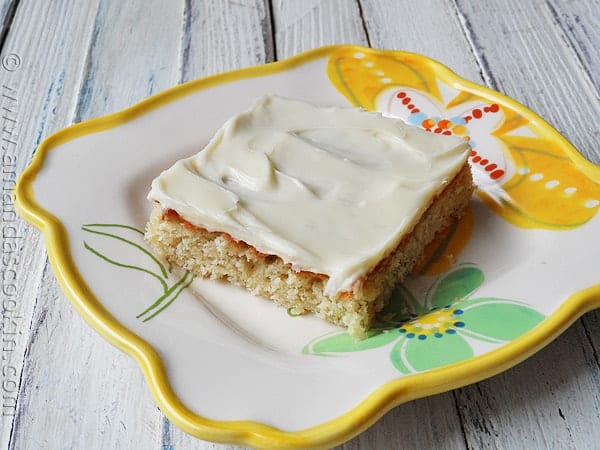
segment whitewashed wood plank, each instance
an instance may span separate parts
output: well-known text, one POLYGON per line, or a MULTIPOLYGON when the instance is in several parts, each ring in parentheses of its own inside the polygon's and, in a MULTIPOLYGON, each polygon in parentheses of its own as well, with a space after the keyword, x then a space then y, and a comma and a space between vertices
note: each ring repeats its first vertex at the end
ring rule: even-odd
POLYGON ((446 393, 422 399, 397 407, 389 412, 373 426, 365 432, 348 442, 335 448, 346 450, 400 448, 405 449, 443 449, 448 450, 465 448, 464 438, 460 421, 455 409, 453 393, 446 393))
POLYGON ((274 52, 269 9, 265 0, 242 0, 225 2, 218 0, 190 0, 185 2, 186 6, 180 69, 181 81, 188 81, 192 79, 234 69, 270 62, 274 60, 274 52))
POLYGON ((16 249, 3 252, 3 258, 6 254, 11 261, 3 267, 4 271, 16 271, 15 278, 9 283, 4 282, 2 288, 7 289, 2 301, 2 322, 1 333, 2 337, 0 369, 1 402, 2 410, 0 417, 0 448, 8 448, 18 409, 19 392, 26 388, 22 385, 22 375, 27 345, 30 333, 31 316, 35 305, 37 290, 46 262, 43 244, 34 230, 23 225, 20 220, 14 222, 7 220, 2 225, 3 231, 13 228, 16 232, 17 239, 4 239, 3 245, 7 242, 16 243, 16 249), (28 267, 26 272, 21 267, 28 267))
POLYGON ((246 447, 219 444, 205 441, 195 438, 183 432, 165 419, 165 428, 163 428, 163 449, 205 450, 244 450, 246 447))
MULTIPOLYGON (((42 282, 32 329, 34 333, 28 347, 28 363, 25 368, 17 421, 12 438, 14 448, 152 448, 161 445, 161 416, 150 395, 136 362, 116 350, 94 333, 74 312, 58 288, 52 276, 48 275, 42 282)), ((92 11, 92 17, 85 22, 86 28, 61 30, 71 43, 82 45, 84 52, 70 65, 56 66, 64 71, 73 70, 81 79, 76 82, 77 93, 70 92, 69 97, 75 100, 81 91, 81 102, 76 109, 73 101, 69 117, 81 120, 115 111, 130 105, 154 92, 174 85, 178 80, 177 65, 181 34, 182 10, 160 1, 154 3, 105 1, 92 11)), ((60 41, 48 40, 49 51, 53 52, 53 46, 62 45, 60 41)), ((43 26, 30 28, 38 32, 43 26)))
POLYGON ((159 91, 173 86, 178 81, 178 56, 180 47, 183 12, 183 4, 176 5, 159 0, 140 2, 124 2, 112 0, 101 2, 94 24, 91 46, 85 68, 86 72, 82 87, 77 114, 77 121, 111 113, 129 106, 159 91))
POLYGON ((25 365, 14 432, 10 448, 38 450, 62 448, 67 449, 96 449, 158 448, 162 441, 160 433, 160 413, 153 403, 140 370, 131 358, 108 344, 88 326, 64 297, 52 273, 49 269, 42 280, 38 303, 34 314, 27 360, 25 365))
MULTIPOLYGON (((0 95, 2 143, 3 194, 10 194, 16 177, 30 161, 31 156, 40 140, 51 132, 68 124, 72 120, 85 47, 80 44, 88 41, 96 6, 96 2, 89 2, 87 8, 82 9, 66 3, 60 4, 41 3, 30 0, 21 0, 3 46, 3 57, 13 53, 12 65, 0 68, 0 95), (38 38, 42 35, 55 36, 52 40, 38 38), (74 35, 79 36, 80 41, 71 39, 74 35)), ((30 332, 30 326, 43 271, 46 265, 46 256, 40 234, 14 215, 14 207, 10 195, 2 195, 2 270, 15 276, 9 283, 3 283, 3 307, 6 311, 2 323, 2 353, 0 357, 0 385, 2 389, 2 413, 0 417, 0 448, 8 448, 16 413, 15 392, 30 389, 21 384, 23 364, 30 332), (14 239, 7 237, 10 231, 18 237, 14 239)))
POLYGON ((597 144, 600 137, 600 123, 589 118, 600 117, 600 105, 598 95, 578 60, 577 56, 546 4, 540 0, 523 2, 518 0, 486 3, 456 0, 456 4, 466 32, 475 47, 479 63, 485 75, 487 83, 528 106, 550 122, 561 132, 588 158, 600 154, 597 144))
POLYGON ((368 45, 368 41, 360 15, 360 10, 357 2, 353 0, 323 0, 287 1, 275 0, 273 4, 273 13, 275 36, 276 55, 279 60, 316 47, 333 44, 345 43, 349 44, 368 45))
MULTIPOLYGON (((596 391, 600 391, 600 310, 596 310, 585 315, 582 320, 584 332, 592 347, 592 351, 588 361, 592 375, 594 378, 596 386, 596 391)), ((595 412, 596 416, 600 418, 600 405, 595 412)))
POLYGON ((596 0, 585 0, 565 2, 561 0, 547 0, 551 12, 554 18, 560 25, 579 58, 587 74, 591 78, 596 90, 600 94, 600 1, 596 0))
POLYGON ((418 2, 418 6, 410 0, 361 0, 363 15, 371 44, 375 48, 395 49, 420 53, 440 61, 462 77, 478 83, 483 82, 479 69, 462 29, 454 8, 451 2, 440 0, 423 0, 418 2))
POLYGON ((470 448, 500 448, 523 449, 548 448, 597 448, 600 441, 600 430, 598 426, 598 413, 600 406, 600 392, 598 388, 598 365, 589 346, 582 346, 582 326, 571 328, 558 340, 525 362, 509 371, 469 388, 456 391, 470 448), (590 366, 582 366, 581 361, 588 361, 590 366))

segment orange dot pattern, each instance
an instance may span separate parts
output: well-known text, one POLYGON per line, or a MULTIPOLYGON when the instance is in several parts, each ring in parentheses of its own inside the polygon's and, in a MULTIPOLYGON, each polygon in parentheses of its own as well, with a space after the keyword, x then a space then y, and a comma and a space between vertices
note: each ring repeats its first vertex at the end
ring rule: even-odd
POLYGON ((482 157, 474 150, 472 150, 470 156, 471 162, 482 166, 492 180, 496 181, 500 179, 505 175, 505 171, 501 169, 498 169, 498 164, 491 162, 487 159, 482 157))
MULTIPOLYGON (((432 117, 424 119, 421 123, 421 127, 426 131, 449 136, 453 135, 458 136, 462 136, 464 140, 468 142, 472 138, 467 134, 469 129, 465 125, 455 123, 448 119, 443 118, 438 120, 432 117)), ((498 168, 498 164, 481 157, 474 149, 471 154, 471 159, 472 163, 481 165, 492 180, 497 181, 501 179, 505 174, 505 170, 498 168)), ((469 113, 463 117, 466 124, 482 118, 485 114, 496 113, 500 111, 499 104, 492 104, 481 107, 472 109, 469 113)), ((412 103, 412 100, 406 91, 401 91, 396 94, 396 98, 413 114, 419 112, 418 108, 412 103)))
POLYGON ((401 102, 411 113, 412 114, 419 113, 420 111, 412 102, 412 100, 408 95, 406 92, 400 91, 396 96, 401 102))

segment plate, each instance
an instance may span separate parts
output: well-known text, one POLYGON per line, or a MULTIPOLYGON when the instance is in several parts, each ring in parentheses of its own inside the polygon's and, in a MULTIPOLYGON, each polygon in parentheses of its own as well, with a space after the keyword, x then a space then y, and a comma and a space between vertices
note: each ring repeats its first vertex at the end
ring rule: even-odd
POLYGON ((394 405, 482 380, 519 363, 551 341, 582 314, 600 306, 600 284, 595 262, 600 242, 600 169, 586 161, 558 132, 530 110, 503 95, 464 80, 439 63, 418 54, 346 46, 323 47, 280 62, 195 80, 154 96, 120 113, 74 125, 49 137, 40 145, 30 166, 23 172, 16 189, 16 202, 21 215, 43 231, 53 269, 68 298, 89 324, 114 345, 133 356, 140 364, 156 402, 169 419, 190 434, 206 440, 262 447, 333 446, 365 430, 394 405), (344 331, 309 315, 299 317, 230 285, 196 279, 155 258, 144 243, 142 233, 151 207, 146 199, 151 179, 178 159, 199 151, 227 118, 245 108, 266 92, 326 105, 354 105, 396 116, 434 133, 462 136, 473 148, 470 158, 477 187, 469 215, 429 247, 417 273, 399 287, 366 340, 354 341, 344 331))

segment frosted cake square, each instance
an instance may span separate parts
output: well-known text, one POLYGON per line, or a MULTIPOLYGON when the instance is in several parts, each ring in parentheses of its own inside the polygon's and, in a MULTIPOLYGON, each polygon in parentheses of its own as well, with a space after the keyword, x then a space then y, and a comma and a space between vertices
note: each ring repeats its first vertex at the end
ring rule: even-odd
POLYGON ((177 162, 154 180, 148 198, 155 204, 146 231, 146 239, 154 250, 168 261, 204 278, 224 280, 242 286, 252 293, 268 298, 298 314, 312 312, 326 320, 346 328, 354 337, 364 337, 376 314, 388 302, 394 287, 408 273, 437 233, 459 218, 470 201, 473 188, 467 157, 471 149, 462 139, 434 134, 407 125, 400 120, 354 108, 323 107, 275 96, 264 96, 251 109, 229 119, 203 150, 195 155, 177 162))

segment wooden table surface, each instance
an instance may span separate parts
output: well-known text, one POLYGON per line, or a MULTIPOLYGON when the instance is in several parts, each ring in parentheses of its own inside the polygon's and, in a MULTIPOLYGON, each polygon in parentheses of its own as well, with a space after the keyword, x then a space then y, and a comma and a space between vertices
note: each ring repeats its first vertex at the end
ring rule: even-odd
MULTIPOLYGON (((600 164, 600 0, 238 0, 234 1, 204 0, 0 0, 0 95, 2 128, 3 226, 15 226, 23 244, 14 252, 2 246, 2 319, 0 449, 188 449, 232 448, 196 440, 175 427, 158 411, 136 362, 110 345, 85 324, 62 293, 50 269, 41 234, 12 214, 11 181, 28 164, 42 138, 72 123, 111 113, 179 83, 221 71, 275 61, 324 44, 351 43, 419 52, 439 60, 465 78, 500 91, 535 110, 557 128, 589 159, 600 164)), ((538 354, 503 374, 468 387, 396 407, 366 432, 340 447, 355 449, 600 448, 600 311, 587 314, 538 354)))

